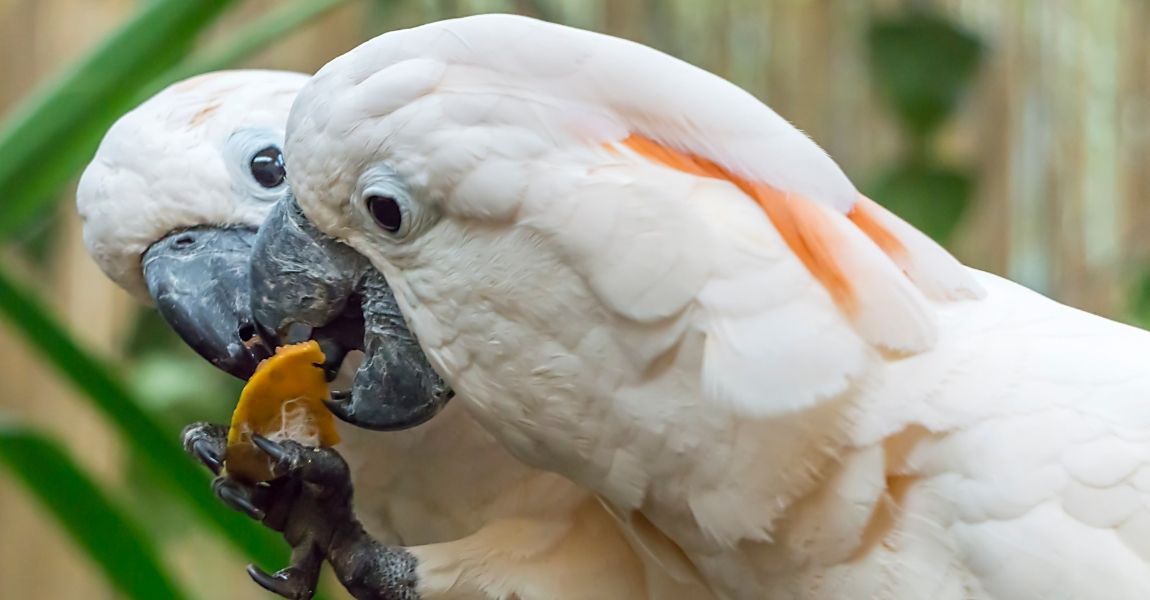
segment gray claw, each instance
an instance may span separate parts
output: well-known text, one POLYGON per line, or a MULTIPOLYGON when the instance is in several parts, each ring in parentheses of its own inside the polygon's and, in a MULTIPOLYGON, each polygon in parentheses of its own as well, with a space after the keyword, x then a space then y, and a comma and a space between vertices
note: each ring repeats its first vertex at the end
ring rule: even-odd
POLYGON ((221 468, 223 452, 226 442, 227 428, 221 425, 205 423, 194 423, 184 428, 181 437, 183 447, 185 451, 218 475, 221 468))
POLYGON ((225 477, 217 477, 212 484, 213 490, 218 498, 229 506, 246 514, 251 518, 258 521, 262 521, 266 514, 253 503, 246 488, 241 487, 234 481, 225 477))
POLYGON ((270 575, 252 563, 245 569, 254 582, 270 592, 292 600, 308 600, 314 596, 314 585, 309 585, 307 576, 294 567, 289 567, 270 575))
POLYGON ((274 471, 277 476, 281 476, 291 471, 292 463, 292 456, 282 444, 272 441, 261 435, 257 434, 253 434, 251 439, 253 444, 270 457, 276 463, 274 471))
POLYGON ((222 467, 222 460, 220 456, 216 454, 210 443, 202 439, 197 439, 191 443, 191 450, 195 457, 206 466, 215 474, 218 475, 222 467))

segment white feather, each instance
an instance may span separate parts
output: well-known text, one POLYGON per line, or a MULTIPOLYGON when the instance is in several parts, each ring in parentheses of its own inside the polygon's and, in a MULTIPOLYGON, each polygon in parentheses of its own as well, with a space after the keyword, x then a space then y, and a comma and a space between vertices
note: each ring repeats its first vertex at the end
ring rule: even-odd
MULTIPOLYGON (((670 575, 629 544, 626 534, 593 494, 558 475, 529 468, 514 458, 471 416, 460 401, 454 401, 431 422, 409 431, 377 433, 342 425, 340 451, 352 470, 357 516, 383 543, 416 545, 418 590, 425 600, 492 598, 550 599, 555 598, 711 598, 695 578, 670 575)), ((169 87, 121 119, 106 136, 92 164, 86 170, 77 199, 90 251, 107 274, 145 301, 139 254, 171 231, 203 225, 260 226, 282 187, 269 192, 249 182, 248 153, 281 141, 289 103, 306 78, 303 74, 251 71, 214 73, 169 87)), ((495 167, 464 182, 478 196, 516 174, 495 167)), ((488 324, 467 315, 483 315, 482 299, 451 316, 455 330, 480 331, 488 324)), ((542 379, 568 376, 575 367, 565 353, 555 353, 535 374, 542 379)), ((413 84, 391 89, 390 102, 402 102, 435 74, 415 69, 413 84)), ((633 456, 619 456, 613 477, 627 483, 638 469, 633 456)), ((486 363, 521 349, 511 341, 502 347, 488 346, 480 358, 486 363)), ((423 329, 423 335, 436 344, 447 344, 456 337, 451 330, 423 329)), ((437 281, 411 278, 411 288, 419 294, 433 293, 437 281)), ((496 218, 499 212, 488 205, 479 207, 485 217, 496 218)), ((344 379, 358 363, 346 361, 344 379)), ((286 423, 287 428, 306 428, 307 423, 286 423)))
POLYGON ((922 234, 859 196, 834 163, 803 135, 746 93, 689 65, 629 42, 516 17, 485 15, 386 34, 334 61, 305 89, 292 115, 291 177, 307 213, 323 230, 342 237, 385 272, 429 357, 491 432, 522 459, 563 474, 603 495, 620 516, 636 510, 653 529, 632 536, 661 560, 669 557, 657 536, 677 547, 717 595, 726 598, 1150 598, 1147 533, 1150 502, 1150 378, 1144 366, 1150 335, 1057 305, 1008 282, 968 271, 922 234), (419 200, 443 219, 411 240, 390 241, 344 217, 363 166, 385 161, 405 176, 419 200), (327 128, 332 99, 365 96, 402 86, 371 75, 416 58, 437 64, 438 85, 403 105, 337 117, 353 127, 327 128), (813 238, 797 237, 769 213, 755 186, 765 186, 801 207, 813 238), (648 139, 674 158, 624 150, 632 134, 648 139), (511 180, 501 187, 484 170, 494 164, 511 180), (843 292, 819 259, 845 272, 843 292), (464 318, 458 307, 483 307, 464 318))
POLYGON ((245 146, 245 141, 281 144, 287 115, 294 97, 307 80, 304 74, 278 71, 240 70, 209 73, 172 84, 116 121, 103 139, 95 155, 80 179, 76 199, 88 251, 106 274, 142 302, 150 303, 139 260, 148 247, 172 231, 203 225, 258 226, 264 220, 275 198, 268 199, 256 186, 247 186, 235 169, 246 165, 245 156, 232 156, 237 152, 253 152, 262 148, 245 146), (242 138, 244 132, 258 132, 259 140, 242 138))

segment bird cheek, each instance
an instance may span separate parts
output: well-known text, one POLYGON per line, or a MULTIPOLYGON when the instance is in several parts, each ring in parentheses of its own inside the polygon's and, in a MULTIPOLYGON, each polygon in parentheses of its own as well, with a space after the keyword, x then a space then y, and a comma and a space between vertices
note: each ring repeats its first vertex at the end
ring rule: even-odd
POLYGON ((482 163, 465 175, 449 194, 446 209, 455 218, 491 223, 509 223, 514 221, 523 201, 529 179, 523 162, 507 159, 492 159, 482 163))

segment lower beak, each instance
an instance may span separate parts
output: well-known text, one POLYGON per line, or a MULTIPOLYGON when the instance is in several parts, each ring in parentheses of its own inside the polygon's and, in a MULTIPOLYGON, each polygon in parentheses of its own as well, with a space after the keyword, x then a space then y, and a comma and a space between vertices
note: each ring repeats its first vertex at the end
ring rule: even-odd
POLYGON ((308 221, 291 195, 278 202, 262 226, 250 258, 252 311, 263 337, 291 343, 299 340, 293 329, 318 341, 325 354, 330 377, 334 377, 344 356, 351 350, 362 350, 364 355, 349 394, 339 395, 328 405, 336 416, 356 426, 376 430, 392 430, 413 427, 433 417, 451 397, 451 390, 429 364, 414 336, 408 329, 386 280, 357 251, 326 236, 308 221))
POLYGON ((250 314, 250 297, 248 291, 248 264, 256 234, 255 230, 239 228, 198 228, 172 233, 152 245, 143 255, 143 271, 148 290, 163 318, 190 347, 217 367, 241 379, 249 379, 260 359, 266 356, 261 346, 248 347, 255 338, 254 321, 250 314))
POLYGON ((364 428, 383 431, 407 429, 423 423, 435 416, 453 395, 452 390, 431 367, 414 336, 410 333, 393 295, 383 276, 371 268, 358 287, 364 324, 362 339, 363 361, 357 370, 350 395, 327 403, 329 408, 340 419, 364 428))

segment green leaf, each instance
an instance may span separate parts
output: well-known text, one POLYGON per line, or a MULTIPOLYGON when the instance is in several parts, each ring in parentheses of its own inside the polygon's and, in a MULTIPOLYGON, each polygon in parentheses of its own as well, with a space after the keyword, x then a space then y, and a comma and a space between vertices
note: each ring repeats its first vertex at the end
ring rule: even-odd
MULTIPOLYGON (((199 74, 231 67, 273 43, 288 33, 310 22, 348 0, 295 0, 271 12, 229 37, 228 42, 193 56, 162 75, 156 88, 199 74)), ((142 102, 147 96, 143 96, 138 99, 142 102)))
POLYGON ((98 408, 123 435, 130 451, 147 462, 156 481, 173 491, 222 535, 252 559, 264 566, 282 565, 287 559, 286 547, 275 534, 238 513, 228 509, 214 498, 209 489, 207 473, 184 454, 174 436, 170 436, 141 408, 142 403, 131 394, 107 365, 83 350, 29 292, 20 288, 4 270, 0 268, 0 316, 69 381, 88 396, 98 408))
POLYGON ((899 119, 914 137, 922 139, 931 135, 950 114, 972 79, 981 60, 982 45, 978 38, 935 15, 919 11, 915 11, 901 17, 873 22, 868 34, 869 59, 874 80, 881 94, 891 105, 899 119))
POLYGON ((1130 276, 1131 282, 1127 310, 1126 321, 1143 328, 1150 327, 1150 270, 1142 270, 1130 276))
POLYGON ((112 59, 100 62, 94 54, 50 90, 27 102, 22 115, 12 117, 0 133, 0 188, 5 190, 4 202, 0 204, 0 239, 40 233, 40 228, 28 228, 29 222, 42 215, 58 196, 62 188, 87 164, 109 126, 120 116, 167 85, 193 75, 229 67, 347 0, 297 0, 272 12, 230 36, 225 44, 183 62, 190 49, 190 42, 231 0, 187 4, 181 0, 167 0, 153 3, 97 50, 95 54, 113 53, 112 59), (152 44, 164 41, 162 37, 134 37, 138 24, 153 34, 161 28, 149 25, 160 20, 169 29, 182 26, 177 37, 152 58, 152 44), (133 63, 116 61, 123 56, 144 57, 145 68, 129 67, 133 63), (155 17, 150 13, 170 4, 180 4, 180 10, 155 17), (97 74, 107 72, 105 77, 93 76, 84 69, 95 69, 97 74), (216 6, 215 12, 205 15, 203 10, 216 6))
POLYGON ((4 190, 4 200, 0 207, 0 238, 22 231, 29 219, 37 215, 91 155, 105 131, 139 96, 158 76, 185 56, 198 34, 223 13, 234 0, 164 0, 144 3, 135 15, 94 50, 25 102, 0 129, 0 190, 4 190))
POLYGON ((72 538, 103 571, 109 582, 127 597, 142 600, 161 598, 181 599, 189 597, 176 584, 166 571, 152 542, 104 493, 71 459, 56 443, 42 435, 22 427, 0 423, 0 461, 38 500, 72 538))
POLYGON ((907 164, 898 166, 880 176, 868 188, 868 196, 888 208, 943 245, 947 244, 970 203, 974 187, 973 177, 966 173, 941 167, 918 164, 907 164))

